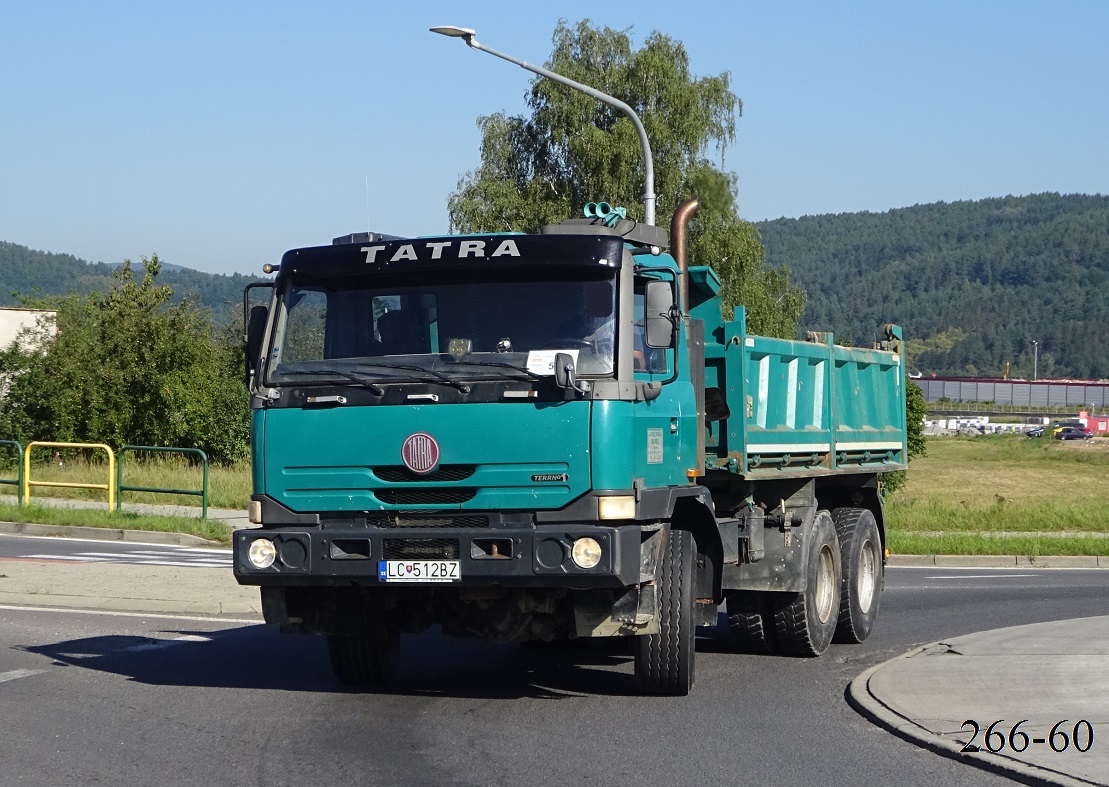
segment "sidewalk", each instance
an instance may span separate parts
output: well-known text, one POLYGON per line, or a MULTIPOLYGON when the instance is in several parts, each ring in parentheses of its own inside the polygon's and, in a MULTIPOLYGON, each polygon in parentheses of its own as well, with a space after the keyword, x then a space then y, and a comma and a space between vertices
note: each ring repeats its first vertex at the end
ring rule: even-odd
POLYGON ((262 621, 260 595, 257 587, 239 586, 230 568, 181 567, 82 562, 40 561, 25 559, 0 559, 0 605, 115 611, 136 613, 223 616, 262 621))
MULTIPOLYGON (((222 616, 261 620, 261 606, 258 587, 239 586, 230 569, 131 565, 100 563, 69 563, 58 561, 0 560, 0 604, 150 613, 222 616)), ((192 535, 164 532, 0 522, 0 533, 191 546, 218 546, 192 535)), ((129 512, 173 516, 199 517, 200 507, 124 503, 122 509, 129 512)), ((250 526, 246 511, 208 507, 209 520, 224 522, 231 530, 250 526)), ((43 498, 34 498, 35 504, 46 506, 106 510, 103 502, 43 498)), ((14 496, 0 496, 0 501, 14 505, 17 501, 14 496)))
POLYGON ((865 716, 903 738, 934 751, 1026 782, 1065 785, 1109 785, 1109 744, 1103 738, 1109 730, 1109 616, 1043 623, 982 632, 928 645, 867 670, 851 683, 848 699, 865 716), (979 752, 962 752, 968 741, 979 747, 979 752), (989 725, 1000 720, 989 739, 985 740, 989 725), (974 730, 968 720, 976 722, 981 729, 971 742, 974 730), (1011 731, 1022 719, 1026 720, 1011 738, 1011 731))

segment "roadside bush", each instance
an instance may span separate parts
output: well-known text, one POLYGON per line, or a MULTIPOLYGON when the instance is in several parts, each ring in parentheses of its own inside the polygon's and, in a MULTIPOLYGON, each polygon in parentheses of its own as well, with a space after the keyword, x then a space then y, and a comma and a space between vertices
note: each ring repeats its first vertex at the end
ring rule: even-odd
POLYGON ((13 346, 0 352, 0 373, 10 380, 6 396, 0 402, 0 439, 100 442, 116 447, 128 444, 201 448, 215 462, 232 462, 248 452, 248 399, 240 381, 241 357, 233 329, 215 330, 207 314, 185 302, 170 306, 171 288, 155 283, 162 264, 155 254, 142 260, 143 273, 139 278, 128 260, 115 273, 115 284, 109 292, 86 297, 72 296, 32 305, 58 310, 56 336, 45 324, 32 331, 29 351, 13 346))

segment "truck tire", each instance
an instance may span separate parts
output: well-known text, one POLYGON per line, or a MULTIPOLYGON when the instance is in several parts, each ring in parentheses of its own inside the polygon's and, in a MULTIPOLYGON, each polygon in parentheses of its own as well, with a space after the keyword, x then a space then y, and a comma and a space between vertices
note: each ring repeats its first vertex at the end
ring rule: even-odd
POLYGON ((883 575, 883 561, 881 539, 873 513, 869 510, 860 508, 838 508, 831 513, 840 543, 842 572, 840 608, 834 641, 852 644, 862 643, 870 636, 878 611, 883 575))
POLYGON ((779 648, 777 641, 769 595, 767 592, 737 590, 728 592, 726 596, 728 620, 734 644, 744 652, 771 654, 778 652, 779 648))
POLYGON ((800 593, 775 594, 777 598, 774 613, 774 627, 783 653, 802 656, 819 656, 830 646, 837 625, 840 606, 841 568, 841 552, 832 518, 827 511, 819 511, 814 520, 809 537, 806 590, 800 593))
POLYGON ((376 618, 366 622, 361 633, 352 635, 328 635, 327 639, 330 661, 335 675, 341 684, 352 687, 369 687, 386 685, 394 677, 399 663, 400 633, 387 627, 376 618))
POLYGON ((637 687, 642 694, 680 696, 687 695, 694 684, 695 670, 695 625, 694 608, 695 600, 694 571, 696 556, 696 546, 691 532, 671 529, 668 534, 659 577, 659 610, 661 630, 656 634, 638 636, 634 669, 637 687))

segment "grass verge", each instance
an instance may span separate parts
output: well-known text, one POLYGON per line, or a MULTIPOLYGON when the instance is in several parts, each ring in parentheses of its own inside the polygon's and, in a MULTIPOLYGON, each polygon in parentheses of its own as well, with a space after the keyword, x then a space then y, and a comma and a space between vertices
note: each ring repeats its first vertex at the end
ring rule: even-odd
POLYGON ((0 503, 0 521, 54 525, 75 526, 164 532, 184 533, 225 544, 230 543, 230 532, 223 522, 178 517, 142 516, 125 512, 113 513, 97 510, 57 508, 33 505, 19 506, 0 503))
MULTIPOLYGON (((122 485, 164 489, 202 490, 203 482, 202 467, 179 457, 142 458, 126 454, 122 485)), ((245 510, 249 504, 251 491, 250 463, 241 462, 231 466, 211 465, 209 472, 209 506, 245 510)), ((59 467, 51 463, 36 461, 31 470, 31 480, 61 483, 107 484, 109 480, 107 465, 90 456, 76 455, 65 458, 64 466, 59 467)), ((201 496, 126 491, 121 494, 123 502, 201 506, 201 496)), ((32 496, 104 501, 106 494, 104 490, 81 488, 32 486, 32 496)), ((13 466, 5 466, 0 471, 0 478, 15 480, 17 472, 13 466)), ((0 494, 15 494, 15 487, 9 484, 0 485, 0 494)))
POLYGON ((1038 502, 1013 502, 972 504, 964 502, 918 501, 895 500, 890 501, 884 509, 888 530, 904 533, 939 531, 988 532, 1024 531, 1030 533, 1075 531, 1105 533, 1109 532, 1109 503, 1061 504, 1045 505, 1038 502))
POLYGON ((1037 536, 1033 534, 1025 535, 1007 535, 993 537, 970 533, 951 532, 940 534, 907 533, 891 531, 888 537, 888 545, 892 554, 955 555, 1004 555, 1037 556, 1109 556, 1109 539, 1103 538, 1037 536))

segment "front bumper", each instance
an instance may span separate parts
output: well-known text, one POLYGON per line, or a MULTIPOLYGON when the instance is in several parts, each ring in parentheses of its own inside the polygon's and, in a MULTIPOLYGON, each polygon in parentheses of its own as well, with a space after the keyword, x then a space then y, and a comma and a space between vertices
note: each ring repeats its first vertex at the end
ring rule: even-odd
MULTIPOLYGON (((568 588, 625 588, 654 579, 662 549, 659 526, 603 526, 577 523, 529 527, 486 529, 328 527, 276 527, 240 530, 234 534, 234 573, 240 585, 293 586, 391 585, 379 578, 379 563, 384 560, 459 560, 461 572, 454 586, 502 586, 568 588), (571 559, 571 548, 575 540, 588 535, 602 545, 601 563, 590 569, 581 569, 571 559), (252 541, 266 537, 277 547, 277 558, 271 567, 258 569, 247 558, 252 541)), ((417 583, 397 583, 408 588, 417 583)))

